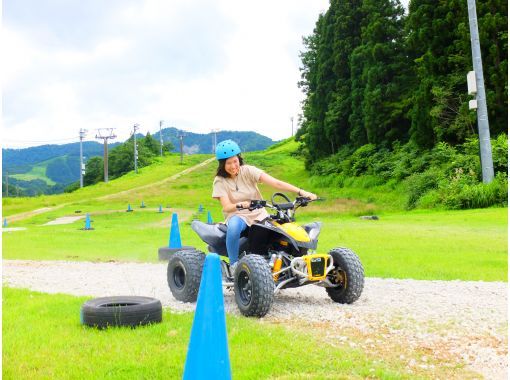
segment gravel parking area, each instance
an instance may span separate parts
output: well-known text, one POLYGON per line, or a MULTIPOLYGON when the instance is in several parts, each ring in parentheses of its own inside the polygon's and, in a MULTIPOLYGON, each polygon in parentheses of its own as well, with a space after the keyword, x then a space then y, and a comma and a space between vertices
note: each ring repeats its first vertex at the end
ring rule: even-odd
MULTIPOLYGON (((362 339, 354 344, 365 350, 376 350, 388 343, 405 345, 409 350, 424 349, 430 353, 431 358, 423 357, 421 361, 404 357, 408 366, 426 368, 430 358, 438 359, 445 357, 466 364, 468 368, 483 375, 486 379, 508 379, 508 344, 507 283, 494 282, 440 281, 426 281, 367 278, 362 296, 354 305, 343 305, 332 303, 323 288, 313 286, 284 290, 278 294, 271 310, 264 320, 271 323, 292 322, 306 322, 318 327, 325 327, 330 342, 341 344, 347 340, 346 331, 355 331, 362 339)), ((172 298, 166 282, 166 264, 159 264, 111 262, 107 263, 3 260, 3 283, 9 286, 27 288, 41 292, 91 296, 130 295, 152 296, 160 299, 164 306, 176 311, 193 311, 196 304, 184 304, 172 298)), ((239 315, 232 290, 224 290, 226 312, 239 315)))

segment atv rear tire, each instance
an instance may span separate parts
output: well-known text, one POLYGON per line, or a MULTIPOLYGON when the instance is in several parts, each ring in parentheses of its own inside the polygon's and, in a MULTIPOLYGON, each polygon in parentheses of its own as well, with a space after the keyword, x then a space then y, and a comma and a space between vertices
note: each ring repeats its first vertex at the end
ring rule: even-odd
POLYGON ((250 254, 243 257, 238 263, 234 275, 234 285, 235 299, 239 309, 243 315, 261 317, 265 316, 271 307, 274 297, 274 281, 267 262, 263 257, 255 254, 250 254))
POLYGON ((185 250, 174 253, 169 260, 167 271, 167 281, 172 294, 175 299, 184 302, 194 302, 197 300, 205 257, 203 252, 196 250, 185 250))
POLYGON ((347 248, 335 248, 328 253, 333 257, 335 268, 332 272, 334 277, 333 280, 330 276, 331 281, 340 284, 336 287, 325 288, 330 298, 335 302, 347 304, 351 304, 359 298, 363 290, 364 284, 364 269, 358 257, 354 252, 347 248))

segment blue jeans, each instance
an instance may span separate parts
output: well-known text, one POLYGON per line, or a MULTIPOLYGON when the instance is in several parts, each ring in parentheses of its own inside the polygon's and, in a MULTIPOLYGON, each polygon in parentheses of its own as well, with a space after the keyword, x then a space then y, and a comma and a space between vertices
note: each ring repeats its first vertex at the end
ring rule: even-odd
POLYGON ((228 221, 226 239, 226 243, 227 251, 231 265, 237 262, 239 257, 239 253, 240 237, 241 233, 248 227, 245 221, 241 218, 237 216, 232 216, 228 221))

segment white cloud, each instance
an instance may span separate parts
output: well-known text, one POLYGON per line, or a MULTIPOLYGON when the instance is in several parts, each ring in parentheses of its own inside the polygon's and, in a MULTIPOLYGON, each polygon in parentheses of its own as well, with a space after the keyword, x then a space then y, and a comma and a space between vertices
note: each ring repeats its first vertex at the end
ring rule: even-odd
POLYGON ((275 139, 290 136, 290 117, 297 119, 302 95, 297 86, 300 74, 298 57, 302 36, 311 34, 319 13, 327 9, 328 1, 283 0, 277 2, 265 0, 249 3, 230 0, 184 0, 110 1, 108 9, 98 10, 102 1, 79 2, 79 12, 69 5, 65 10, 66 14, 51 0, 42 0, 36 4, 47 6, 38 17, 27 13, 32 8, 15 9, 14 0, 4 0, 4 53, 9 59, 4 68, 3 91, 3 134, 8 146, 15 146, 14 141, 56 141, 77 135, 80 128, 88 128, 90 140, 95 134, 94 128, 116 128, 118 140, 127 138, 134 123, 140 123, 142 132, 157 132, 161 118, 166 125, 206 134, 213 128, 225 130, 253 130, 275 139), (75 29, 88 32, 71 32, 75 29))

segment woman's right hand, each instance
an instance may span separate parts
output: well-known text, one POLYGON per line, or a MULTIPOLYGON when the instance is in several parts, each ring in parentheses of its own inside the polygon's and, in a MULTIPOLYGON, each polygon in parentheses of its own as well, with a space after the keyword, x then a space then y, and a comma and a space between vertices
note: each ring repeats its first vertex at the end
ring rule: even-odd
POLYGON ((236 207, 238 210, 243 209, 248 209, 250 206, 250 201, 242 201, 244 202, 240 202, 236 203, 236 207))

